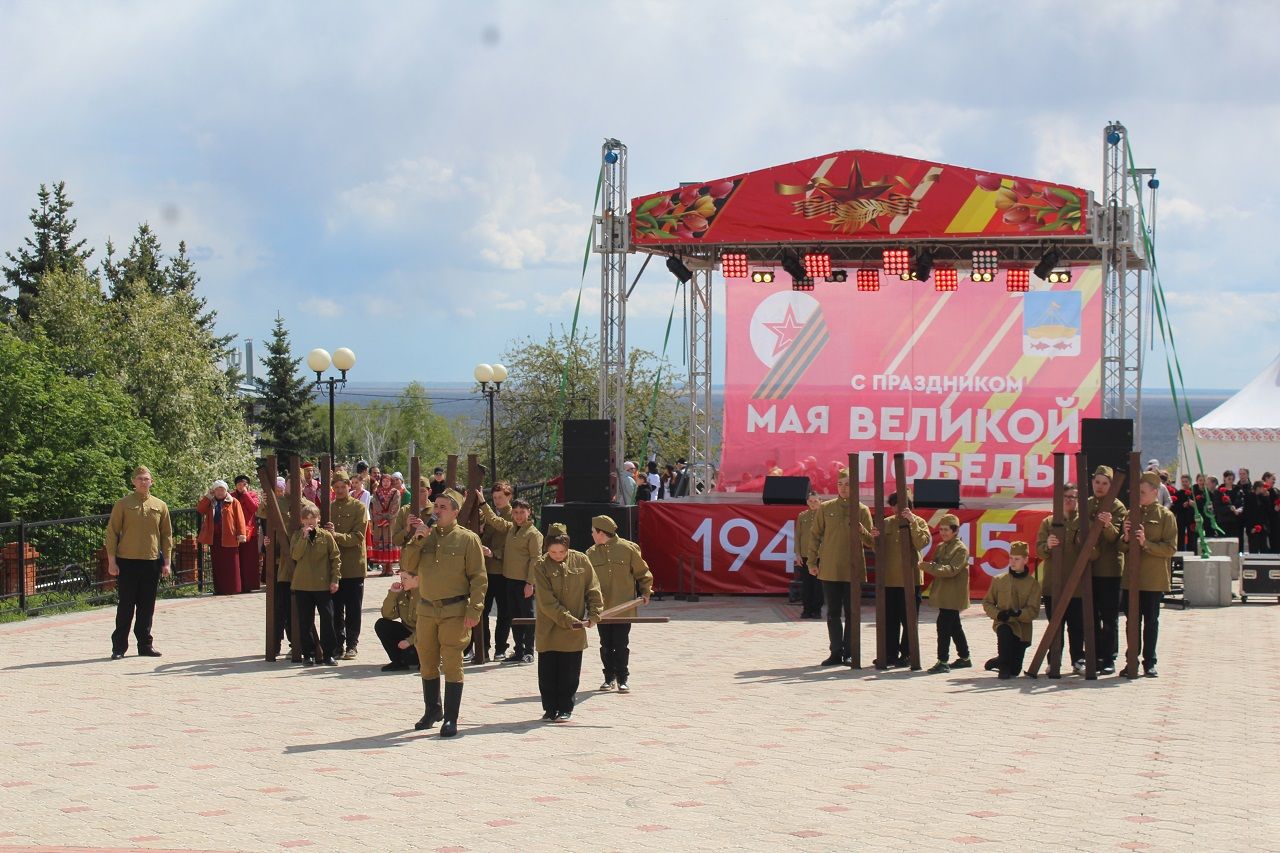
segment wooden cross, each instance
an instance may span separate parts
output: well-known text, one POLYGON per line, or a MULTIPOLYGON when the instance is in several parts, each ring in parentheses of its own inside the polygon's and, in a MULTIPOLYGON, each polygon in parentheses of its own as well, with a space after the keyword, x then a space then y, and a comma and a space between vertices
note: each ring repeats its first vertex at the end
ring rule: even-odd
MULTIPOLYGON (((1051 532, 1059 544, 1052 549, 1052 564, 1053 570, 1050 585, 1050 597, 1055 604, 1062 596, 1065 588, 1064 577, 1066 522, 1064 505, 1065 481, 1064 465, 1066 454, 1055 452, 1053 456, 1053 466, 1054 476, 1051 532)), ((1060 633, 1053 636, 1048 655, 1048 678, 1060 678, 1063 638, 1060 633)))
POLYGON ((887 669, 889 664, 887 660, 887 636, 886 629, 887 615, 884 573, 885 563, 884 544, 885 536, 884 455, 876 452, 873 456, 874 494, 873 519, 874 527, 877 532, 875 539, 876 577, 875 586, 876 632, 876 659, 878 669, 887 669))
POLYGON ((283 530, 283 521, 274 490, 275 481, 278 474, 277 458, 271 454, 258 469, 259 484, 262 489, 262 501, 267 511, 266 535, 271 538, 272 544, 264 550, 264 569, 266 581, 265 640, 265 661, 272 662, 276 660, 274 641, 275 637, 275 604, 277 571, 276 542, 277 529, 283 530))
POLYGON ((1127 615, 1127 631, 1126 668, 1123 674, 1129 677, 1137 677, 1141 637, 1139 618, 1140 603, 1139 592, 1139 571, 1142 554, 1142 546, 1138 540, 1136 528, 1141 527, 1142 509, 1140 498, 1140 457, 1138 452, 1131 452, 1129 460, 1129 472, 1130 482, 1128 512, 1130 527, 1129 547, 1126 557, 1126 567, 1129 579, 1129 589, 1127 615))
POLYGON ((411 481, 410 488, 410 514, 415 517, 421 518, 423 496, 420 484, 421 478, 420 458, 415 455, 410 458, 409 468, 411 481))
POLYGON ((849 483, 850 563, 851 573, 849 618, 851 639, 851 654, 850 669, 861 669, 861 637, 862 591, 860 578, 865 577, 866 561, 861 537, 862 527, 860 523, 860 458, 858 453, 849 453, 848 458, 849 483))
POLYGON ((327 453, 320 456, 320 484, 318 498, 320 513, 320 522, 322 527, 330 522, 331 497, 332 459, 327 453))
MULTIPOLYGON (((479 464, 477 454, 467 454, 467 483, 464 502, 459 514, 458 523, 475 533, 480 534, 483 528, 478 503, 475 498, 475 490, 484 488, 485 468, 479 464)), ((482 614, 480 622, 472 630, 472 664, 480 664, 488 662, 486 645, 484 641, 484 630, 487 619, 482 614)), ((449 455, 448 460, 448 480, 452 484, 455 478, 458 460, 456 455, 449 455)))
MULTIPOLYGON (((1068 598, 1080 590, 1082 605, 1082 621, 1084 626, 1086 666, 1085 680, 1097 680, 1097 639, 1094 620, 1094 605, 1092 575, 1092 562, 1089 568, 1074 585, 1069 585, 1066 591, 1068 598)), ((1076 456, 1077 485, 1087 500, 1088 493, 1086 484, 1091 482, 1086 456, 1080 451, 1076 456)), ((1077 525, 1076 540, 1083 549, 1084 530, 1083 515, 1086 504, 1080 503, 1081 523, 1077 525)))
MULTIPOLYGON (((301 527, 302 490, 301 461, 298 456, 291 456, 290 461, 289 492, 290 520, 281 540, 281 546, 286 558, 292 561, 290 543, 291 535, 301 527)), ((298 663, 302 662, 301 643, 299 639, 300 618, 295 598, 291 595, 290 615, 293 641, 291 662, 298 663)), ((313 648, 320 648, 318 642, 313 644, 313 648)), ((313 630, 309 625, 309 630, 313 630)))
MULTIPOLYGON (((900 540, 899 547, 902 564, 903 577, 902 584, 905 607, 910 666, 913 671, 921 669, 918 629, 918 617, 916 599, 919 556, 911 538, 911 524, 897 521, 900 540)), ((900 513, 906 510, 908 503, 904 453, 895 453, 894 461, 897 501, 895 509, 900 513)))

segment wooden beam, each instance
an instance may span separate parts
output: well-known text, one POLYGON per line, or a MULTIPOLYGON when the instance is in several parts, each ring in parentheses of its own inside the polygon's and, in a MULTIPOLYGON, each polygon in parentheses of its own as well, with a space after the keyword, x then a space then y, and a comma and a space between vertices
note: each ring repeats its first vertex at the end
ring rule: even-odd
MULTIPOLYGON (((1064 502, 1065 475, 1064 470, 1065 454, 1056 452, 1053 455, 1054 476, 1051 533, 1058 541, 1051 554, 1053 571, 1049 594, 1055 605, 1062 596, 1065 585, 1065 547, 1066 525, 1064 502)), ((1062 636, 1060 632, 1054 636, 1048 654, 1048 678, 1059 678, 1061 674, 1062 636)))
MULTIPOLYGON (((919 555, 915 548, 911 538, 911 524, 899 522, 895 516, 899 538, 899 546, 903 574, 902 585, 904 598, 910 667, 913 671, 921 669, 918 626, 918 616, 916 600, 919 555)), ((907 485, 905 475, 905 455, 897 452, 894 456, 894 461, 897 502, 896 511, 900 513, 907 509, 908 503, 907 485)))
MULTIPOLYGON (((484 469, 479 465, 477 454, 467 454, 467 484, 463 506, 459 515, 459 523, 478 534, 481 532, 483 526, 480 520, 479 505, 475 498, 475 491, 484 487, 484 469)), ((482 664, 488 662, 488 651, 484 638, 484 630, 488 619, 482 614, 481 620, 472 630, 472 664, 482 664)), ((456 457, 450 457, 454 466, 456 466, 456 457)))
MULTIPOLYGON (((289 493, 290 519, 284 531, 285 535, 282 541, 282 549, 288 559, 292 559, 289 544, 292 534, 299 529, 302 502, 301 459, 294 455, 290 460, 289 493)), ((292 662, 298 663, 302 662, 302 644, 299 638, 300 618, 295 598, 291 595, 290 616, 292 643, 292 662)))
POLYGON ((320 458, 320 487, 318 497, 320 512, 320 520, 322 526, 330 522, 331 497, 332 458, 327 454, 322 454, 320 458))
POLYGON ((409 468, 411 481, 410 490, 410 513, 416 517, 421 517, 423 495, 420 485, 421 477, 420 458, 415 455, 410 458, 409 468))
MULTIPOLYGON (((263 465, 259 466, 258 477, 262 493, 261 501, 267 512, 266 536, 271 537, 271 545, 264 548, 264 572, 266 581, 265 634, 265 661, 272 662, 276 660, 275 637, 276 632, 275 619, 275 611, 277 564, 275 555, 276 541, 272 534, 277 523, 283 528, 283 522, 274 490, 274 486, 278 468, 276 456, 272 455, 265 459, 263 465), (279 521, 273 521, 273 514, 279 521)), ((259 531, 260 538, 265 531, 259 531)))
MULTIPOLYGON (((1075 584, 1068 584, 1066 590, 1068 597, 1073 596, 1078 588, 1082 602, 1082 619, 1084 627, 1086 680, 1097 680, 1097 638, 1095 628, 1095 619, 1093 589, 1093 564, 1089 562, 1088 569, 1075 584)), ((1078 452, 1075 457, 1077 476, 1077 484, 1082 497, 1080 505, 1080 522, 1077 526, 1076 541, 1082 548, 1085 527, 1084 516, 1088 497, 1092 492, 1090 473, 1087 466, 1087 460, 1083 452, 1078 452)))
MULTIPOLYGON (((601 619, 595 624, 668 624, 671 618, 664 616, 636 616, 634 617, 610 617, 601 619)), ((536 617, 516 617, 511 620, 511 624, 518 626, 531 626, 536 624, 536 617)))
POLYGON ((884 483, 885 477, 883 453, 873 453, 874 495, 873 523, 877 532, 875 540, 876 573, 875 590, 876 630, 876 661, 878 669, 887 669, 891 663, 886 660, 887 652, 887 642, 886 623, 887 617, 884 573, 886 532, 884 483))
MULTIPOLYGON (((1141 649, 1139 577, 1142 548, 1135 533, 1130 535, 1126 566, 1130 584, 1128 600, 1126 633, 1127 641, 1125 674, 1132 678, 1139 675, 1139 654, 1141 649)), ((1128 518, 1132 531, 1135 524, 1141 527, 1142 519, 1142 509, 1140 499, 1140 454, 1135 451, 1129 456, 1129 493, 1128 518)))
POLYGON ((851 572, 849 617, 851 641, 850 669, 861 669, 861 622, 862 602, 860 578, 865 576, 865 554, 862 546, 860 516, 860 482, 859 453, 850 453, 848 457, 849 483, 850 496, 849 501, 850 527, 850 566, 851 572))

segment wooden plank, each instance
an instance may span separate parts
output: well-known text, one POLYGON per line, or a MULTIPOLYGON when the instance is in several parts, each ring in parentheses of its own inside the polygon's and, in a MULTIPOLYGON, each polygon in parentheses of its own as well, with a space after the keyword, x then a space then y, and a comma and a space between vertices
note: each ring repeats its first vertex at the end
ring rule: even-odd
MULTIPOLYGON (((1085 676, 1086 680, 1097 680, 1097 638, 1095 628, 1095 614, 1094 609, 1092 563, 1088 563, 1088 569, 1075 584, 1068 584, 1067 596, 1074 596, 1076 589, 1080 590, 1082 605, 1082 620, 1084 628, 1084 641, 1086 671, 1085 676)), ((1077 483, 1081 496, 1080 510, 1081 514, 1081 523, 1077 525, 1076 540, 1082 546, 1085 528, 1083 514, 1087 505, 1087 499, 1092 491, 1090 473, 1087 466, 1087 460, 1083 452, 1078 452, 1075 457, 1077 476, 1077 483)))
MULTIPOLYGON (((911 527, 909 523, 897 522, 903 574, 902 584, 906 616, 909 661, 911 670, 921 670, 916 597, 917 587, 917 574, 919 557, 911 538, 911 527)), ((895 479, 897 496, 896 512, 901 513, 908 507, 907 485, 905 475, 905 455, 897 452, 894 456, 895 479)))
POLYGON ((421 478, 420 458, 416 455, 411 457, 409 466, 411 482, 410 487, 410 512, 415 517, 421 517, 423 495, 420 484, 421 478))
MULTIPOLYGON (((1058 545, 1052 549, 1052 558, 1053 574, 1050 585, 1050 596, 1055 605, 1060 598, 1065 587, 1064 580, 1065 546, 1066 524, 1064 502, 1065 475, 1064 470, 1065 454, 1056 452, 1053 455, 1054 477, 1051 531, 1058 541, 1058 545)), ((1048 655, 1048 678, 1059 678, 1061 674, 1061 659, 1063 644, 1062 633, 1054 635, 1048 655)))
POLYGON ((322 526, 330 523, 331 493, 332 459, 328 454, 322 454, 320 458, 320 486, 318 500, 320 511, 320 521, 322 526))
POLYGON ((851 572, 850 599, 851 669, 861 669, 861 624, 862 602, 860 578, 865 576, 865 554, 862 546, 860 518, 860 473, 858 453, 850 453, 848 457, 849 483, 850 496, 849 501, 850 525, 850 562, 851 572))
MULTIPOLYGON (((667 624, 671 618, 664 616, 637 616, 635 617, 610 617, 601 619, 595 624, 667 624)), ((512 624, 518 626, 531 626, 536 624, 536 617, 518 617, 512 619, 512 624)))
MULTIPOLYGON (((482 489, 484 485, 484 472, 478 461, 478 454, 467 454, 467 484, 463 506, 460 512, 458 523, 479 534, 483 526, 480 519, 478 502, 475 497, 476 490, 482 489)), ((472 630, 472 664, 482 664, 488 662, 488 651, 484 638, 484 630, 487 619, 482 615, 480 622, 472 630)), ((455 466, 457 457, 450 457, 455 466)))
MULTIPOLYGON (((281 547, 285 554, 290 554, 289 542, 293 533, 300 528, 300 519, 302 499, 301 459, 294 455, 290 460, 289 492, 290 520, 285 529, 281 547)), ((290 617, 292 629, 291 634, 293 638, 291 661, 297 663, 302 662, 301 643, 299 639, 300 619, 295 598, 291 595, 290 617)))
POLYGON ((885 562, 884 553, 884 545, 886 537, 884 481, 885 477, 883 453, 873 453, 874 495, 873 521, 876 532, 875 541, 876 573, 875 592, 876 626, 876 668, 886 670, 891 663, 885 659, 887 655, 886 610, 884 571, 885 562))
MULTIPOLYGON (((1132 678, 1139 675, 1139 655, 1141 647, 1141 636, 1139 616, 1140 603, 1139 588, 1139 570, 1142 554, 1142 547, 1135 535, 1130 535, 1128 552, 1126 556, 1126 566, 1130 584, 1128 600, 1126 633, 1127 641, 1125 674, 1132 678)), ((1129 455, 1129 488, 1128 519, 1132 528, 1134 524, 1142 525, 1142 509, 1140 499, 1140 454, 1135 451, 1129 455)))
MULTIPOLYGON (((1045 659, 1050 641, 1054 633, 1061 630, 1069 601, 1067 596, 1063 600, 1054 602, 1053 612, 1046 631, 1042 637, 1026 673, 1032 677, 1037 677, 1040 666, 1045 659)), ((1067 589, 1074 589, 1089 568, 1091 554, 1102 532, 1102 524, 1095 518, 1089 521, 1089 531, 1082 545, 1066 585, 1067 589)), ((1124 475, 1118 472, 1102 502, 1107 505, 1117 495, 1124 480, 1124 475)))
POLYGON ((458 465, 458 456, 454 454, 447 455, 446 470, 446 478, 445 480, 447 488, 456 489, 457 485, 458 465))
MULTIPOLYGON (((276 457, 272 455, 266 458, 258 470, 259 483, 262 490, 262 502, 267 511, 267 521, 265 535, 271 539, 271 545, 264 548, 264 572, 266 581, 265 636, 265 661, 274 662, 277 656, 274 642, 276 633, 275 616, 277 566, 276 555, 276 540, 272 534, 278 524, 283 529, 283 521, 276 498, 274 487, 278 466, 276 457)), ((260 530, 259 537, 265 532, 260 530)))

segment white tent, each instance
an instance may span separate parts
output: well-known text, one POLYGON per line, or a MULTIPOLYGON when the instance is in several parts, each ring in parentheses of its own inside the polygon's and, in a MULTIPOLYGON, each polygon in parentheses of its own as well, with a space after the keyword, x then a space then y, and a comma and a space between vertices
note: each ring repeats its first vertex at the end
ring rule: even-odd
POLYGON ((1196 456, 1197 447, 1203 464, 1203 473, 1219 477, 1226 469, 1248 468, 1256 477, 1266 470, 1280 470, 1280 355, 1268 367, 1232 397, 1188 427, 1184 426, 1180 438, 1179 457, 1182 471, 1197 473, 1200 469, 1196 456), (1193 428, 1195 437, 1193 445, 1190 433, 1193 428))

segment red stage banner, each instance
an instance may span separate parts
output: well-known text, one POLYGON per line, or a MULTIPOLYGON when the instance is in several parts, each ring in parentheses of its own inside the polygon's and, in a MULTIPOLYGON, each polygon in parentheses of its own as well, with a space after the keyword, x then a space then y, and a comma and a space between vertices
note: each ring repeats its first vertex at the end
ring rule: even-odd
POLYGON ((774 285, 728 281, 724 423, 719 491, 759 492, 771 468, 792 476, 808 476, 819 493, 834 494, 836 474, 852 451, 863 452, 862 483, 870 481, 870 452, 905 453, 908 478, 959 478, 965 497, 1050 497, 1052 452, 1077 452, 1081 417, 1099 417, 1102 308, 1102 278, 1099 266, 1076 266, 1070 281, 1043 285, 1024 293, 1006 291, 1004 269, 989 283, 963 282, 957 292, 937 292, 932 285, 879 274, 881 290, 857 293, 853 283, 819 283, 812 292, 792 291, 789 277, 779 269, 774 285))
MULTIPOLYGON (((690 589, 689 566, 694 565, 697 576, 696 591, 709 594, 785 594, 793 576, 795 519, 804 507, 750 504, 702 503, 683 501, 639 503, 639 544, 655 578, 655 588, 666 593, 690 589), (676 576, 683 557, 686 574, 682 581, 676 576)), ((972 599, 984 597, 992 577, 1007 570, 1009 542, 1020 540, 1028 542, 1034 551, 1036 535, 1047 512, 1030 510, 962 510, 956 511, 962 525, 958 535, 968 545, 971 557, 970 586, 972 599)), ((919 514, 929 522, 932 530, 944 510, 922 510, 919 514)))
POLYGON ((631 223, 633 244, 641 246, 773 243, 785 242, 828 243, 847 241, 921 238, 1075 236, 1087 235, 1088 193, 1083 189, 857 149, 838 152, 744 174, 639 197, 632 201, 631 223))

